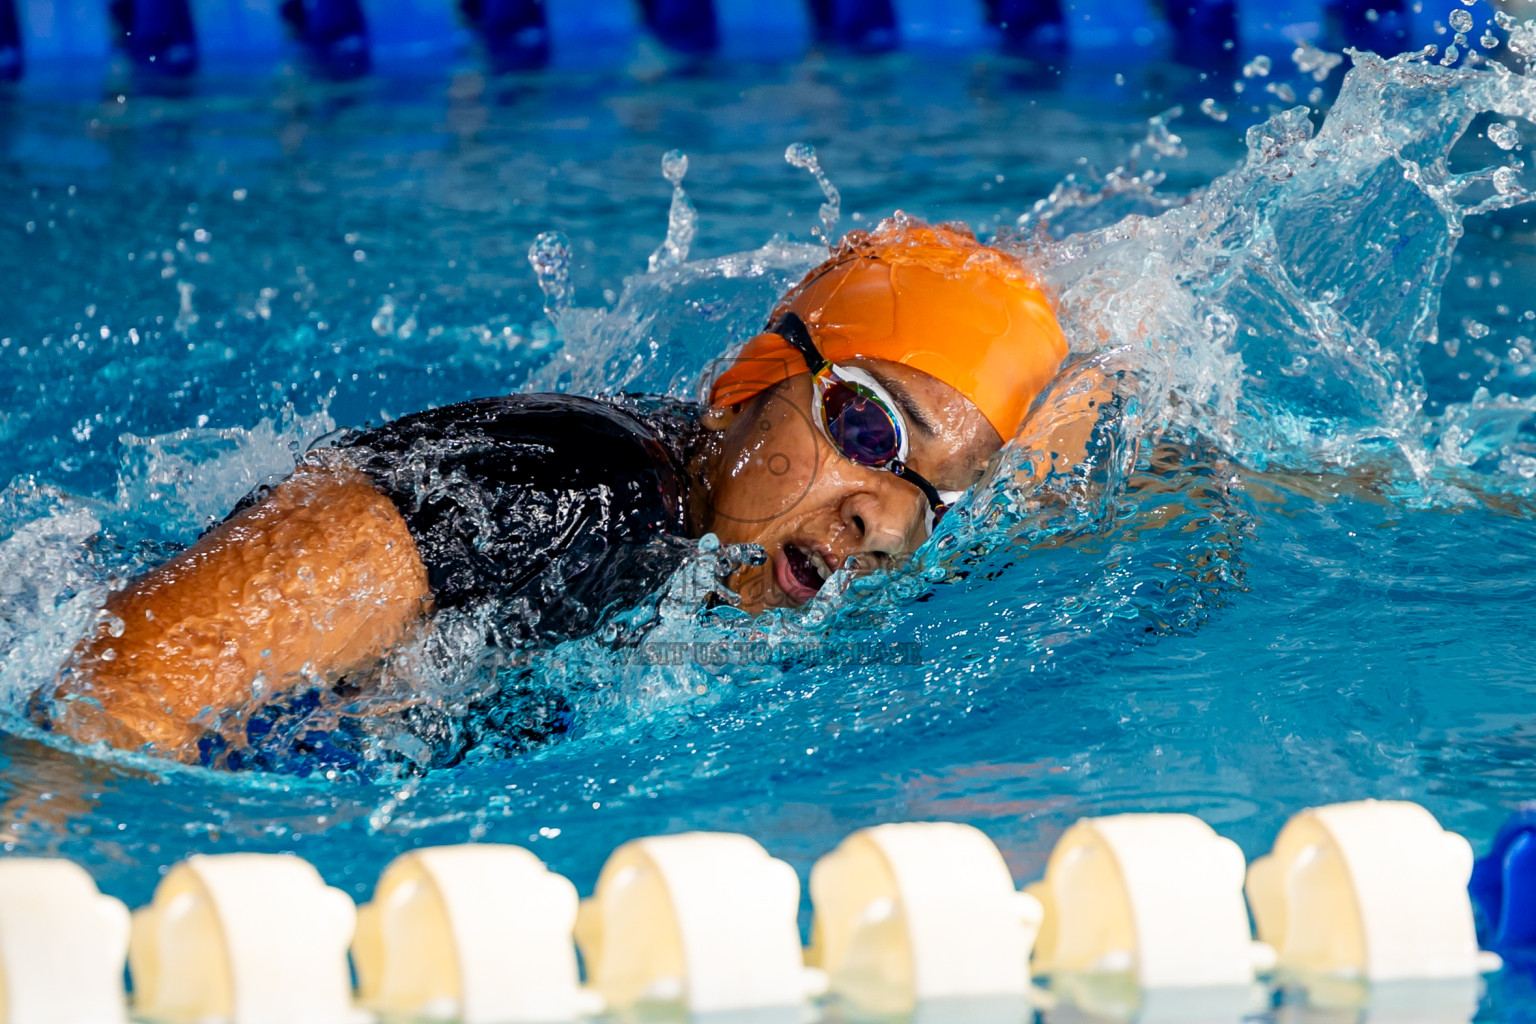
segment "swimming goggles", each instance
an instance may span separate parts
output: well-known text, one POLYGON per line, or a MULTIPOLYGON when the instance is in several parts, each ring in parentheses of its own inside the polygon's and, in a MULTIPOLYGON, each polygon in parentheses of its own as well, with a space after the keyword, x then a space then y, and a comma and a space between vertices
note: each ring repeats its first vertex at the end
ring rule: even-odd
POLYGON ((930 533, 963 492, 940 492, 933 484, 907 466, 908 433, 897 403, 872 375, 856 367, 843 366, 826 360, 817 348, 806 324, 798 314, 788 311, 768 331, 780 336, 804 356, 813 380, 815 423, 839 454, 858 465, 888 471, 918 487, 929 504, 928 529, 930 533))

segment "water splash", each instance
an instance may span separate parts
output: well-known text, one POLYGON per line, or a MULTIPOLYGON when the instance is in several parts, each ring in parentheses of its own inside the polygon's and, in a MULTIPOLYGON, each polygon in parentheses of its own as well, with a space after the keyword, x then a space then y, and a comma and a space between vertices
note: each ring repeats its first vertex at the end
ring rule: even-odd
POLYGON ((250 428, 193 427, 148 438, 125 433, 119 439, 123 448, 117 476, 116 507, 120 513, 152 524, 166 537, 187 543, 226 514, 236 501, 258 487, 281 479, 293 470, 297 455, 316 439, 336 428, 326 407, 302 416, 286 404, 277 420, 263 419, 250 428))
POLYGON ((648 268, 651 274, 662 268, 679 266, 687 261, 690 247, 696 233, 697 215, 682 186, 682 182, 688 170, 688 156, 675 148, 663 155, 661 164, 663 176, 673 187, 665 240, 649 257, 648 268))
POLYGON ((836 239, 836 226, 840 218, 840 193, 822 169, 815 151, 810 144, 801 142, 792 144, 785 150, 785 159, 790 165, 807 171, 811 174, 823 193, 825 201, 819 208, 821 227, 818 236, 830 247, 834 246, 836 239))
POLYGON ((544 231, 537 236, 528 250, 528 260, 533 269, 544 298, 544 311, 551 321, 558 323, 572 302, 573 290, 570 280, 572 253, 570 242, 563 233, 556 231, 544 231))
POLYGON ((599 395, 640 392, 677 397, 697 398, 704 382, 712 379, 729 349, 754 334, 777 297, 826 255, 818 246, 773 240, 761 248, 627 278, 623 291, 609 309, 571 308, 561 321, 562 349, 529 378, 527 389, 599 395))
POLYGON ((109 588, 108 574, 93 546, 108 510, 99 503, 89 502, 23 477, 0 492, 0 603, 0 700, 12 707, 20 705, 40 682, 51 678, 78 640, 94 621, 109 588))
POLYGON ((1252 466, 1351 466, 1384 458, 1401 460, 1424 500, 1433 500, 1437 464, 1418 350, 1435 342, 1441 290, 1466 219, 1531 200, 1510 166, 1452 173, 1450 152, 1479 115, 1527 116, 1536 106, 1536 84, 1499 66, 1454 70, 1426 66, 1418 54, 1388 60, 1352 51, 1355 62, 1323 127, 1316 132, 1305 108, 1283 111, 1249 131, 1247 163, 1195 194, 1177 198, 1157 195, 1157 179, 1119 173, 1058 188, 1003 239, 1046 266, 1078 345, 1122 351, 1121 365, 1134 374, 1151 431, 1190 430, 1252 466))

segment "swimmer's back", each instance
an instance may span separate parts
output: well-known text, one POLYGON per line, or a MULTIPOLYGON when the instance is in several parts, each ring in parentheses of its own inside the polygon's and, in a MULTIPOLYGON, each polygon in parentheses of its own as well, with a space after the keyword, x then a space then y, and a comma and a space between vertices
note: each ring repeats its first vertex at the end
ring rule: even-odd
POLYGON ((664 535, 683 536, 686 530, 684 459, 698 419, 690 406, 653 400, 620 404, 566 395, 514 395, 473 400, 407 416, 380 427, 344 436, 334 445, 395 504, 415 540, 438 608, 470 607, 487 602, 500 603, 497 619, 517 634, 550 638, 581 632, 605 606, 638 597, 656 584, 662 567, 629 565, 639 550, 664 535), (514 601, 537 621, 517 622, 506 605, 514 601))
POLYGON ((554 642, 592 630, 606 608, 637 600, 662 581, 683 557, 685 461, 697 430, 697 410, 675 402, 611 403, 559 395, 501 397, 461 403, 346 435, 308 454, 288 480, 253 494, 188 549, 108 597, 106 621, 82 641, 56 681, 34 700, 34 718, 75 737, 192 760, 204 759, 226 729, 236 728, 256 691, 275 697, 370 666, 433 608, 480 613, 498 642, 554 642))

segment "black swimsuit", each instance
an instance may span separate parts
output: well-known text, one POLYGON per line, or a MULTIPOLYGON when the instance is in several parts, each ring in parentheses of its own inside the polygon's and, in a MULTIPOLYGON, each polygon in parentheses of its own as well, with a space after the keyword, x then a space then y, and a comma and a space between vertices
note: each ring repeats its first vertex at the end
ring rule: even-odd
MULTIPOLYGON (((687 457, 699 432, 697 406, 651 398, 609 402, 563 395, 521 395, 474 400, 404 417, 379 428, 336 435, 305 460, 360 469, 398 508, 418 546, 438 610, 466 613, 500 651, 541 648, 592 632, 610 610, 634 605, 657 588, 686 557, 687 457)), ((259 708, 246 725, 248 745, 234 749, 210 732, 201 760, 224 767, 306 772, 331 767, 354 769, 381 758, 376 717, 349 718, 339 709, 370 684, 344 681, 334 687, 302 691, 259 708)), ((422 766, 452 763, 471 749, 516 750, 565 730, 570 720, 565 695, 528 689, 525 674, 501 672, 498 685, 453 711, 409 709, 393 729, 410 749, 405 759, 422 766)), ((263 499, 265 489, 243 499, 235 513, 263 499)))
POLYGON ((462 608, 495 602, 498 622, 520 639, 559 640, 591 631, 604 609, 642 597, 676 564, 649 564, 656 540, 664 535, 683 537, 686 529, 684 450, 697 428, 692 408, 678 403, 623 406, 565 395, 531 395, 481 399, 404 417, 385 426, 344 436, 336 444, 397 506, 417 544, 438 608, 462 608))

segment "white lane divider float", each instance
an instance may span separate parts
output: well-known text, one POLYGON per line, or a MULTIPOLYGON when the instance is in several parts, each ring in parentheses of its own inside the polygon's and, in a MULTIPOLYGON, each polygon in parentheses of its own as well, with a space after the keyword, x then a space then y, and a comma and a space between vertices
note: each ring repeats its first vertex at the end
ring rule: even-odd
POLYGON ((738 834, 697 832, 640 839, 622 845, 611 855, 601 871, 594 896, 581 904, 575 932, 593 985, 612 1009, 622 1010, 645 1002, 681 1003, 694 1013, 796 1006, 825 987, 825 975, 804 966, 797 921, 800 882, 791 866, 770 856, 756 841, 738 834))
POLYGON ((993 841, 972 826, 948 823, 905 823, 875 826, 855 833, 813 867, 810 884, 815 913, 810 958, 827 972, 832 990, 876 1012, 897 1013, 912 1010, 919 1002, 958 997, 1012 996, 1023 1002, 1030 988, 1029 955, 1044 912, 1036 897, 1016 891, 1009 871, 993 841))
POLYGON ((468 1024, 507 1024, 569 1020, 583 1012, 598 1012, 601 1006, 580 989, 572 935, 578 904, 576 888, 565 878, 550 871, 533 853, 520 847, 492 844, 468 844, 411 851, 395 859, 382 873, 372 902, 360 908, 352 955, 358 976, 360 1001, 373 1010, 417 1018, 452 1019, 468 1024))
POLYGON ((1477 1011, 1481 987, 1479 974, 1499 969, 1500 957, 1478 950, 1468 886, 1473 860, 1471 848, 1462 836, 1444 830, 1428 811, 1413 803, 1371 800, 1325 806, 1297 813, 1281 830, 1271 853, 1252 862, 1245 887, 1259 936, 1278 950, 1277 977, 1305 990, 1308 1005, 1318 1011, 1360 1014, 1361 1024, 1465 1024, 1477 1011))
POLYGON ((315 868, 296 856, 259 854, 195 855, 173 867, 158 885, 152 904, 133 914, 129 955, 137 1016, 170 1023, 224 1021, 233 1024, 346 1024, 370 1019, 353 1007, 347 951, 354 929, 356 908, 345 892, 326 886, 315 868))
POLYGON ((1035 950, 1034 969, 1051 978, 1053 996, 1093 1013, 1115 1018, 1137 1017, 1141 1021, 1234 1020, 1257 1008, 1264 995, 1254 976, 1274 965, 1274 950, 1252 939, 1243 892, 1245 858, 1235 843, 1216 834, 1203 820, 1187 814, 1126 814, 1080 820, 1063 834, 1049 858, 1044 879, 1026 888, 1045 907, 1044 922, 1035 950))
POLYGON ((1474 854, 1464 837, 1444 830, 1426 809, 1409 802, 1367 800, 1302 811, 1285 824, 1270 855, 1257 859, 1248 870, 1247 892, 1259 936, 1278 951, 1278 968, 1299 975, 1348 977, 1370 982, 1471 977, 1500 967, 1498 955, 1479 951, 1468 889, 1474 854))
POLYGON ((126 1017, 122 969, 129 939, 129 914, 123 903, 100 893, 93 879, 79 866, 64 860, 17 858, 0 861, 0 1020, 8 1024, 124 1024, 126 1017))
POLYGON ((799 882, 793 870, 745 835, 694 833, 636 839, 611 854, 592 897, 578 906, 574 888, 525 849, 487 844, 414 850, 391 863, 362 912, 296 856, 246 854, 195 856, 173 867, 129 927, 123 905, 99 893, 85 872, 65 861, 0 860, 0 1024, 124 1024, 122 965, 127 948, 137 1016, 173 1024, 349 1024, 369 1017, 353 1005, 347 950, 351 945, 363 1005, 395 1019, 453 1018, 472 1024, 556 1021, 649 1003, 678 1004, 693 1013, 751 1011, 755 1019, 798 1020, 806 999, 827 991, 877 1013, 914 1013, 914 1022, 954 999, 992 1019, 1017 1019, 1034 972, 1050 977, 1049 998, 1098 1015, 1143 1021, 1237 1020, 1252 1003, 1256 972, 1305 989, 1310 1007, 1364 1010, 1374 1022, 1407 1007, 1427 1021, 1465 1021, 1477 1004, 1478 974, 1498 968, 1498 957, 1477 950, 1467 889, 1471 847, 1414 804, 1367 801, 1305 810, 1285 825, 1271 853, 1247 869, 1246 891, 1261 942, 1249 932, 1242 853, 1198 818, 1176 814, 1123 815, 1078 821, 1057 843, 1042 880, 1019 894, 994 844, 975 828, 943 823, 886 824, 854 833, 812 870, 813 936, 807 968, 798 933, 799 882), (579 986, 573 938, 583 952, 591 990, 579 986))

